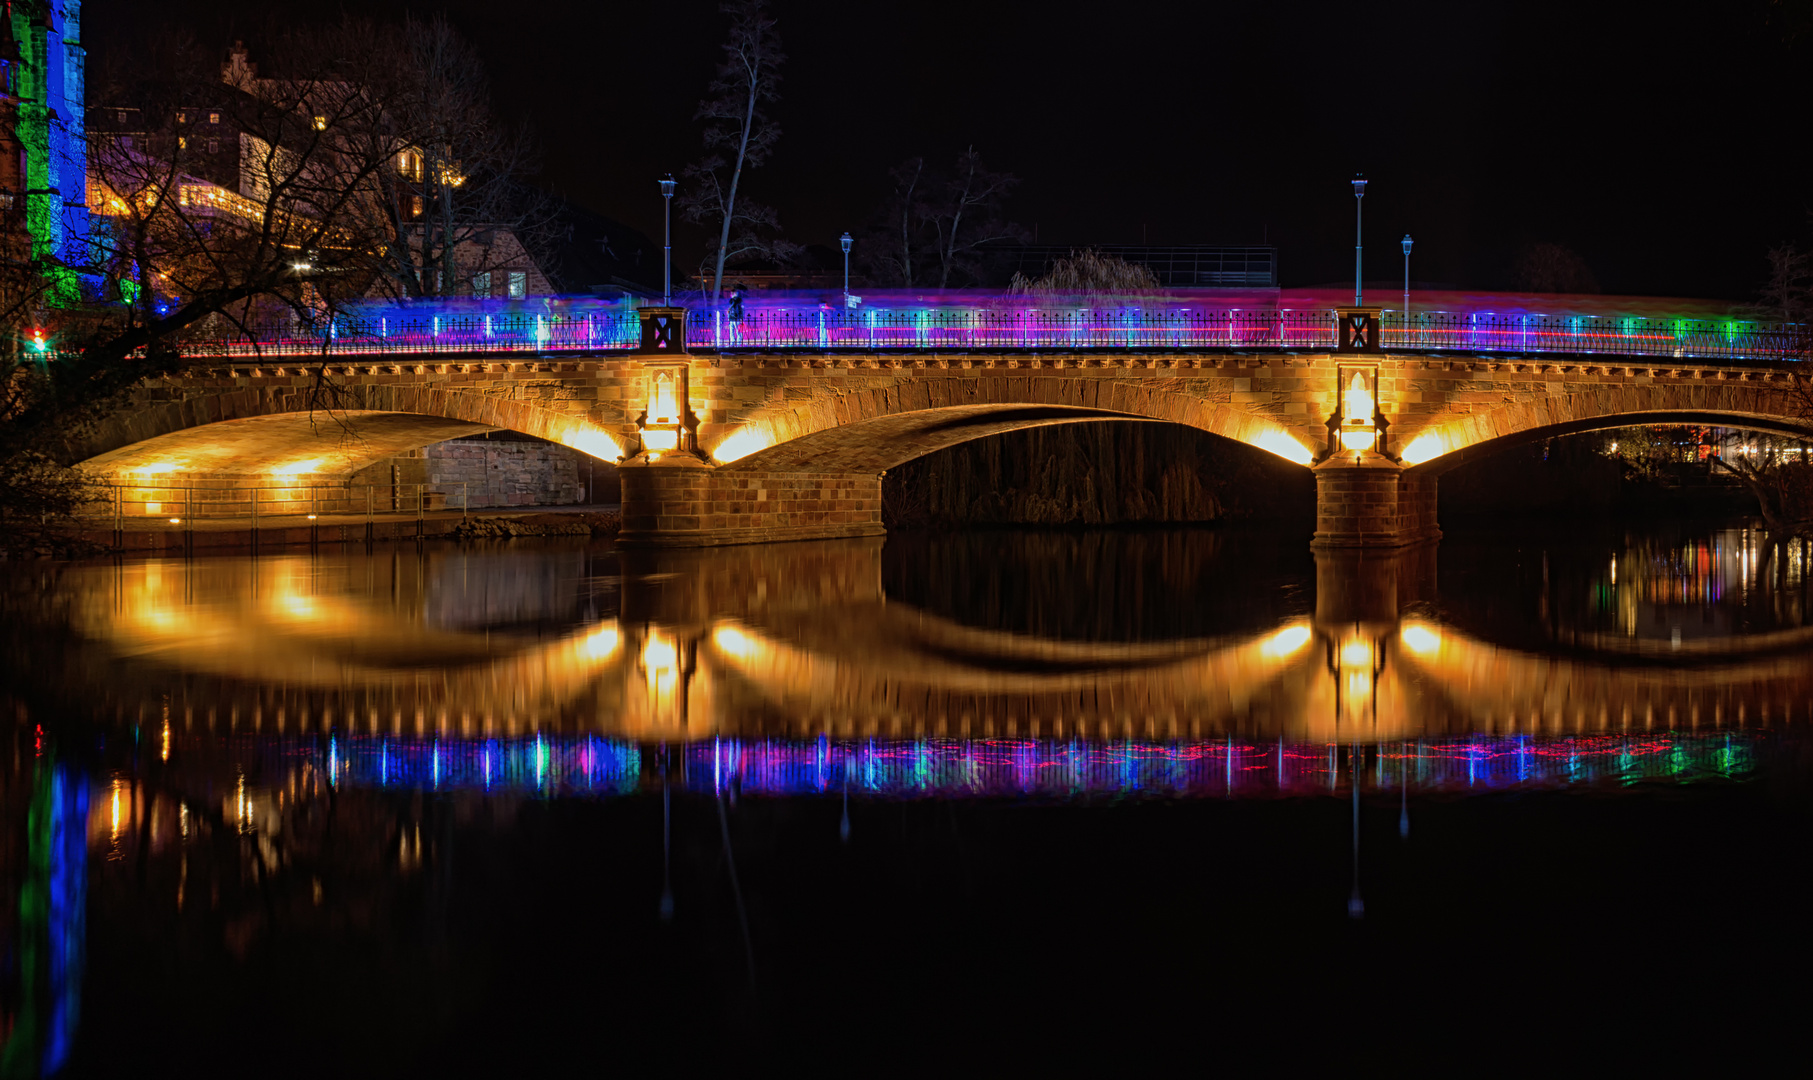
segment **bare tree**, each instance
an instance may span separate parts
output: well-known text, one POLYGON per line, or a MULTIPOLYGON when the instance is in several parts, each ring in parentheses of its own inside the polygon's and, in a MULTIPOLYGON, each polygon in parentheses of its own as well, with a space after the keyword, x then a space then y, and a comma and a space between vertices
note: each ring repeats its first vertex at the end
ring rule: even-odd
POLYGON ((881 282, 912 287, 915 283, 914 268, 922 260, 926 228, 924 196, 928 175, 923 157, 912 157, 895 166, 889 173, 894 187, 888 201, 882 208, 879 225, 872 232, 872 243, 864 244, 859 255, 871 277, 881 282))
POLYGON ((427 22, 411 19, 392 31, 351 22, 345 26, 347 54, 359 57, 359 84, 383 106, 383 124, 348 134, 365 143, 355 150, 362 157, 394 153, 395 167, 377 171, 374 196, 363 204, 372 216, 359 230, 384 239, 367 252, 377 291, 397 297, 470 294, 474 281, 516 264, 523 252, 539 253, 550 239, 554 215, 549 199, 526 189, 519 178, 533 166, 534 148, 525 131, 504 125, 493 112, 487 78, 477 52, 439 14, 427 22))
POLYGON ((975 278, 980 252, 987 246, 1020 240, 1022 231, 1000 217, 1001 205, 1019 180, 1010 173, 992 171, 982 164, 981 155, 971 146, 959 155, 952 176, 943 184, 943 190, 930 201, 926 214, 938 237, 939 287, 949 287, 954 277, 975 278))
POLYGON ((763 165, 780 135, 780 127, 764 110, 778 99, 779 68, 785 59, 774 18, 764 0, 732 0, 719 9, 731 16, 730 35, 724 46, 724 58, 709 88, 712 95, 702 102, 696 115, 706 121, 703 140, 708 154, 683 172, 689 186, 682 198, 682 218, 714 229, 718 236, 708 245, 707 258, 712 261, 711 303, 714 307, 720 300, 725 265, 760 258, 784 262, 798 253, 798 246, 778 239, 778 216, 773 208, 755 202, 741 192, 744 170, 763 165))
MULTIPOLYGON (((58 455, 78 426, 139 380, 177 367, 186 340, 239 333, 256 346, 255 323, 276 317, 323 330, 352 302, 374 295, 421 295, 423 276, 460 267, 482 227, 515 224, 494 221, 522 163, 519 141, 486 142, 483 82, 459 77, 458 66, 476 60, 441 26, 415 23, 398 32, 348 21, 335 27, 289 33, 277 44, 284 70, 265 78, 231 64, 223 80, 217 58, 180 36, 149 43, 120 68, 97 71, 90 85, 92 116, 134 118, 130 124, 91 124, 87 149, 90 204, 95 217, 84 266, 49 265, 26 249, 0 248, 0 318, 8 330, 0 364, 0 507, 31 514, 66 512, 79 503, 82 483, 58 455), (420 223, 403 222, 408 185, 432 178, 420 223), (73 301, 54 287, 73 276, 85 282, 73 301), (419 154, 420 177, 403 168, 419 154)), ((323 362, 312 371, 313 403, 332 412, 341 389, 323 362)))
MULTIPOLYGON (((1711 460, 1744 482, 1755 495, 1771 539, 1778 542, 1792 537, 1813 538, 1813 463, 1808 460, 1808 441, 1754 434, 1711 460)), ((1813 378, 1806 373, 1806 365, 1813 360, 1813 257, 1790 245, 1779 245, 1766 254, 1771 272, 1761 294, 1758 314, 1775 324, 1775 348, 1789 376, 1785 386, 1776 391, 1787 398, 1787 411, 1805 421, 1813 421, 1813 378)))
POLYGON ((1566 246, 1550 242, 1528 244, 1521 250, 1513 266, 1512 274, 1515 286, 1524 291, 1548 293, 1595 294, 1600 291, 1599 284, 1583 258, 1566 246))

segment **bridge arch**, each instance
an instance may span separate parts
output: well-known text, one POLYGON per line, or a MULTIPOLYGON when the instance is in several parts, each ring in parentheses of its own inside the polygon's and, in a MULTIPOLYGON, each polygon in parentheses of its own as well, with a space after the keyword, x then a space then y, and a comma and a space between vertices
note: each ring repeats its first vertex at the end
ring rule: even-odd
POLYGON ((1454 416, 1424 427, 1402 447, 1403 460, 1425 475, 1436 475, 1473 459, 1529 441, 1587 431, 1646 425, 1698 423, 1813 437, 1813 418, 1802 415, 1802 406, 1792 393, 1780 386, 1756 381, 1701 380, 1691 383, 1635 385, 1542 395, 1527 395, 1491 408, 1454 416))
POLYGON ((1621 414, 1568 422, 1516 431, 1468 445, 1410 469, 1412 475, 1438 476, 1458 467, 1515 447, 1556 437, 1622 428, 1663 425, 1704 425, 1768 433, 1813 440, 1813 421, 1800 421, 1779 417, 1767 417, 1706 411, 1684 410, 1621 414))
POLYGON ((1161 385, 1157 380, 1119 382, 1007 373, 995 376, 904 379, 893 385, 818 396, 807 402, 779 404, 759 409, 710 449, 715 459, 736 471, 877 473, 930 453, 982 437, 1031 427, 1102 420, 1173 422, 1264 449, 1306 466, 1312 452, 1272 417, 1243 405, 1161 385))
POLYGON ((337 388, 331 410, 311 390, 304 376, 292 386, 251 388, 138 400, 70 439, 64 458, 94 473, 175 472, 244 475, 306 473, 343 476, 383 458, 459 437, 507 428, 614 462, 622 454, 614 438, 581 417, 536 403, 485 394, 448 391, 421 384, 356 384, 337 388))

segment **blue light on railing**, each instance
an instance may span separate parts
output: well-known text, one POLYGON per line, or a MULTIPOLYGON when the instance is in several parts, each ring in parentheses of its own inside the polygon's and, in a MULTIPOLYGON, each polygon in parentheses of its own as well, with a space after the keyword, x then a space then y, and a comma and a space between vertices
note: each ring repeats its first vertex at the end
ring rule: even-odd
MULTIPOLYGON (((1333 309, 1173 306, 1130 302, 1122 305, 965 294, 936 298, 880 294, 857 310, 794 298, 748 298, 738 320, 728 320, 723 311, 695 311, 688 325, 688 344, 695 349, 1111 349, 1134 348, 1330 350, 1335 344, 1333 309)), ((1384 349, 1589 353, 1724 360, 1777 359, 1793 335, 1778 328, 1722 318, 1560 314, 1474 309, 1383 313, 1384 349)), ((520 300, 455 301, 360 309, 336 317, 327 328, 328 349, 335 354, 434 352, 442 353, 633 349, 639 339, 637 317, 628 304, 585 298, 556 298, 531 311, 520 300)), ((233 337, 187 340, 181 346, 194 359, 321 352, 323 335, 298 324, 233 337)))

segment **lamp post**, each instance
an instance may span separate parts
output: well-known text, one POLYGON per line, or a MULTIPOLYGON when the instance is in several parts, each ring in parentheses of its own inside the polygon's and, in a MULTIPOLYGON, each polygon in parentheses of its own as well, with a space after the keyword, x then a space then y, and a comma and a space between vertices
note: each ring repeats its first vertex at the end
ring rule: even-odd
POLYGON ((849 258, 853 243, 853 237, 846 231, 840 236, 840 243, 844 258, 844 284, 843 291, 846 307, 849 307, 849 258))
POLYGON ((1359 307, 1362 303, 1362 204, 1367 181, 1358 173, 1352 182, 1356 203, 1355 290, 1354 306, 1359 307))
POLYGON ((1410 235, 1406 234, 1402 241, 1402 249, 1404 257, 1404 317, 1406 340, 1406 344, 1410 343, 1408 336, 1410 332, 1410 315, 1409 264, 1413 241, 1410 235))
POLYGON ((676 182, 670 174, 659 182, 664 202, 664 293, 663 306, 672 307, 671 288, 671 201, 676 189, 676 182))

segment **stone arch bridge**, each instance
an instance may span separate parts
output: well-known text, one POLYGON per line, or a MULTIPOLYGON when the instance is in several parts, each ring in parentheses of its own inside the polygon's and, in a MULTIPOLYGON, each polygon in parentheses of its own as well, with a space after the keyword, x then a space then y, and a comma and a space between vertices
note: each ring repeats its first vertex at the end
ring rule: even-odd
POLYGON ((1813 435, 1796 379, 1779 365, 1553 357, 1263 352, 1204 350, 874 354, 825 352, 567 356, 531 359, 421 356, 380 362, 243 363, 197 366, 140 385, 120 409, 69 443, 67 457, 94 472, 129 483, 201 475, 259 481, 279 476, 336 482, 385 457, 467 434, 509 428, 622 464, 625 543, 687 546, 880 534, 881 476, 900 463, 967 440, 1032 426, 1104 420, 1175 422, 1261 448, 1313 469, 1318 477, 1318 545, 1397 547, 1435 537, 1436 477, 1457 463, 1525 439, 1639 423, 1690 422, 1813 435), (1364 452, 1342 451, 1330 421, 1354 370, 1369 380, 1380 439, 1364 452), (687 408, 673 423, 678 449, 663 454, 650 436, 651 379, 663 373, 677 381, 687 408))

